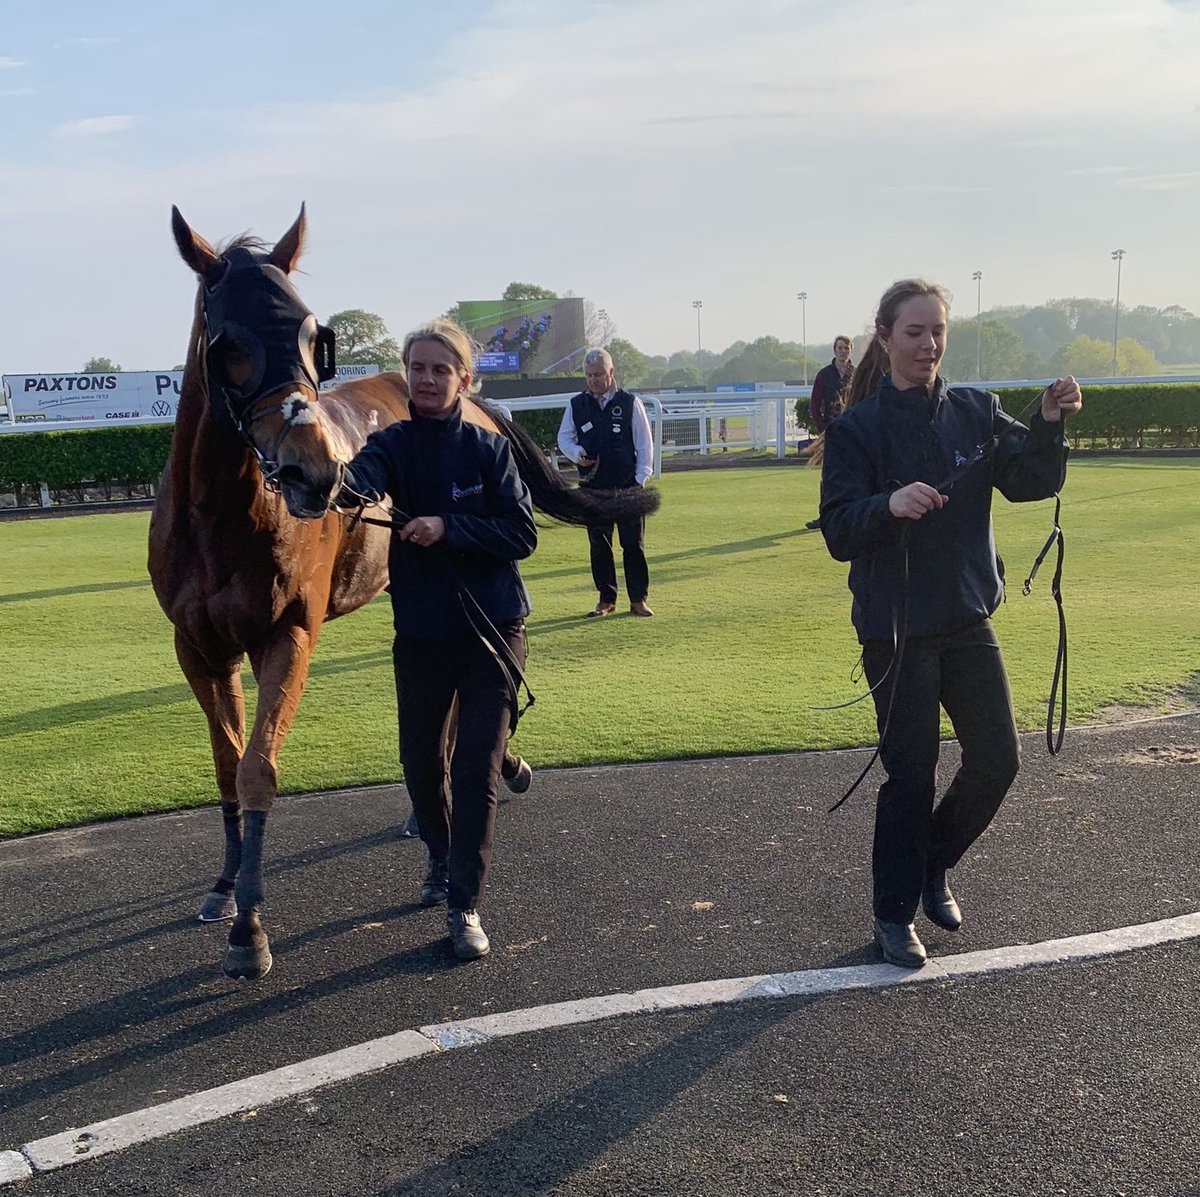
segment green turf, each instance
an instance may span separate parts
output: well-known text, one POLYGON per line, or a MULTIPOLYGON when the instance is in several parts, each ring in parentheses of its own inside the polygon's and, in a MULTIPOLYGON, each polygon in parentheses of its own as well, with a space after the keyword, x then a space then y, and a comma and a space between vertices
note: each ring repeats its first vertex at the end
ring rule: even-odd
MULTIPOLYGON (((580 619, 593 602, 583 531, 544 526, 539 551, 523 570, 536 607, 530 622, 530 679, 538 701, 521 726, 516 747, 538 765, 555 765, 833 747, 872 741, 870 702, 835 713, 811 709, 850 698, 857 651, 850 628, 846 567, 830 560, 819 535, 799 530, 816 509, 818 474, 804 468, 743 468, 668 474, 662 481, 663 508, 646 533, 656 619, 580 619)), ((0 834, 26 832, 111 816, 212 802, 216 796, 204 722, 174 662, 170 628, 157 605, 144 571, 146 513, 0 523, 0 751, 0 834)), ((1200 538, 1200 461, 1075 461, 1071 467, 1062 517, 1068 545, 1065 591, 1071 630, 1071 719, 1085 722, 1115 703, 1162 711, 1173 699, 1194 698, 1200 650, 1200 608, 1193 561, 1200 538)), ((281 760, 281 788, 289 792, 395 779, 395 707, 389 663, 390 620, 385 598, 323 630, 303 704, 281 760)), ((1047 566, 1028 599, 1019 584, 1050 527, 1051 504, 1009 505, 997 498, 997 538, 1009 568, 1010 598, 996 615, 1023 727, 1042 724, 1057 632, 1047 566)))

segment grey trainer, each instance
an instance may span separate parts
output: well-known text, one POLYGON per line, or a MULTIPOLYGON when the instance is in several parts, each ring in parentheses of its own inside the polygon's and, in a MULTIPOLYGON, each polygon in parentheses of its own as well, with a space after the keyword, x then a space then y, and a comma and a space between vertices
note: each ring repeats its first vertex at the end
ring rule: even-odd
POLYGON ((447 929, 450 936, 455 954, 458 958, 466 960, 482 957, 490 952, 490 942, 482 927, 478 913, 475 909, 465 910, 449 908, 446 915, 447 929))

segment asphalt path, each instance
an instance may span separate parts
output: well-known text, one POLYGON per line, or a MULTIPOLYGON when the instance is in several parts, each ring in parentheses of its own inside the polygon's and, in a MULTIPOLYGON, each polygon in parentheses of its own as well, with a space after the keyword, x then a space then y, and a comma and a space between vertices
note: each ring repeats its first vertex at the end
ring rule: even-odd
MULTIPOLYGON (((489 959, 462 965, 449 954, 440 915, 413 904, 423 867, 421 845, 395 835, 407 809, 402 790, 384 788, 282 799, 269 821, 267 891, 275 970, 258 986, 233 986, 218 972, 225 927, 197 925, 193 912, 219 861, 220 819, 216 809, 114 823, 0 843, 0 1151, 413 1027, 648 987, 878 961, 869 939, 871 796, 861 793, 835 816, 824 813, 866 759, 857 752, 538 772, 529 795, 505 803, 484 919, 494 945, 489 959)), ((261 1192, 401 1194, 1055 1194, 1200 1195, 1200 944, 1190 940, 1104 958, 949 982, 638 1015, 528 1034, 421 1058, 20 1183, 31 1193, 214 1193, 256 1182, 261 1192)), ((1070 732, 1061 758, 1026 737, 1024 768, 996 823, 954 875, 968 921, 958 936, 921 926, 935 958, 1140 924, 1200 911, 1196 834, 1200 807, 1200 716, 1070 732)))

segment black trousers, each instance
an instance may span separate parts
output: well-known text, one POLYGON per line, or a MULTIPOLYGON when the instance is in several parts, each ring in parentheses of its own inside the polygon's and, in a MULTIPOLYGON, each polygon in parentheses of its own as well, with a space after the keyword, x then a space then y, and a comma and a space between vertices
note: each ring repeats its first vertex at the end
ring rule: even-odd
MULTIPOLYGON (((644 601, 648 594, 649 583, 648 568, 644 550, 645 518, 639 517, 620 521, 615 524, 622 552, 626 591, 631 602, 644 601)), ((618 595, 616 571, 613 549, 613 523, 606 526, 592 526, 588 528, 591 572, 601 602, 615 603, 618 595)))
MULTIPOLYGON (((914 919, 926 873, 954 866, 990 823, 1015 778, 1019 765, 1019 743, 1006 671, 990 619, 956 632, 908 639, 898 677, 890 676, 874 694, 881 745, 881 760, 888 777, 879 790, 873 845, 874 914, 885 921, 908 923, 914 919), (934 803, 939 744, 939 706, 946 710, 961 748, 962 764, 935 810, 934 803), (882 734, 893 685, 898 686, 889 727, 882 734)), ((873 687, 886 674, 894 652, 891 642, 871 641, 863 647, 865 677, 873 687)))
MULTIPOLYGON (((482 897, 492 853, 497 802, 497 779, 505 754, 512 700, 499 665, 483 643, 474 635, 449 642, 420 641, 397 636, 392 649, 398 701, 400 754, 407 786, 423 839, 431 856, 449 860, 449 905, 461 909, 476 908, 482 897), (452 743, 451 711, 457 697, 457 731, 452 743)), ((499 628, 511 653, 523 668, 525 659, 524 624, 519 621, 499 628)))

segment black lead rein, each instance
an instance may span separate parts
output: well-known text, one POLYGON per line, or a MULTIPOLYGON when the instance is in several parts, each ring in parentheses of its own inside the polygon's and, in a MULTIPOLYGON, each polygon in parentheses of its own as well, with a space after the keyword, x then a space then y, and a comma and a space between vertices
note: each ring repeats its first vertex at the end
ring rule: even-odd
POLYGON ((1054 757, 1060 753, 1065 736, 1067 709, 1067 671, 1068 651, 1067 628, 1061 592, 1061 583, 1065 551, 1065 539, 1060 525, 1061 497, 1056 493, 1053 529, 1035 560, 1022 588, 1023 595, 1028 596, 1039 568, 1052 546, 1057 546, 1056 565, 1050 588, 1057 610, 1059 634, 1052 684, 1048 703, 1046 727, 1046 741, 1049 754, 1054 757), (1058 709, 1058 726, 1055 734, 1054 721, 1056 705, 1058 709))
MULTIPOLYGON (((1039 568, 1052 546, 1057 545, 1056 569, 1051 584, 1051 593, 1056 603, 1059 627, 1059 637, 1046 724, 1046 743, 1051 756, 1059 755, 1065 736, 1067 713, 1067 630, 1061 590, 1065 543, 1060 524, 1061 496, 1056 492, 1053 529, 1038 555, 1023 585, 1023 594, 1028 596, 1039 568), (1059 714, 1057 733, 1053 730, 1056 706, 1059 714)), ((893 612, 893 656, 888 668, 878 682, 853 700, 830 707, 812 708, 819 710, 835 710, 854 705, 871 695, 895 674, 878 741, 869 761, 849 788, 826 812, 832 814, 846 802, 865 779, 880 756, 882 745, 890 726, 908 632, 909 555, 908 536, 911 527, 907 522, 901 531, 901 545, 903 552, 903 597, 902 615, 893 612)), ((935 488, 942 494, 970 470, 992 457, 1000 444, 1032 411, 1041 398, 1040 394, 1005 432, 977 445, 973 453, 935 488)))
MULTIPOLYGON (((505 680, 511 702, 509 725, 509 734, 514 733, 521 718, 536 701, 521 667, 499 631, 471 593, 459 574, 452 559, 447 559, 459 601, 469 625, 496 661, 505 680), (524 706, 520 706, 520 688, 523 684, 527 697, 524 706)), ((395 534, 409 522, 409 517, 397 508, 390 508, 392 519, 379 519, 365 516, 365 504, 355 511, 346 531, 352 532, 359 522, 390 529, 395 534)))

